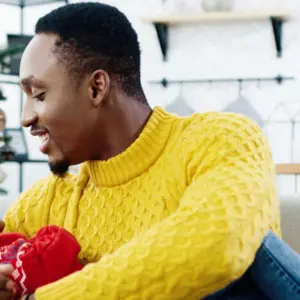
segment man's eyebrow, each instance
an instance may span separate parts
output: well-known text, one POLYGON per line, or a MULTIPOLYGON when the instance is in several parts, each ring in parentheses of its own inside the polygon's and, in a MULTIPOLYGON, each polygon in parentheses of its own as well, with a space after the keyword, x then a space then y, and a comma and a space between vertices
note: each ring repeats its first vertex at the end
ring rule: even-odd
POLYGON ((33 76, 29 76, 25 78, 20 81, 20 85, 31 87, 31 86, 42 87, 46 84, 42 81, 37 79, 33 76))

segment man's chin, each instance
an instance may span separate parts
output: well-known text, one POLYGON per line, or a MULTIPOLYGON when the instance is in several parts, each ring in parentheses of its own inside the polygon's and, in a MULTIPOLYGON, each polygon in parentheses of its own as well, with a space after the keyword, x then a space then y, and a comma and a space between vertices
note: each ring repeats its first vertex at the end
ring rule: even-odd
POLYGON ((60 177, 61 177, 65 176, 69 169, 70 164, 66 161, 49 161, 49 166, 52 173, 60 177))

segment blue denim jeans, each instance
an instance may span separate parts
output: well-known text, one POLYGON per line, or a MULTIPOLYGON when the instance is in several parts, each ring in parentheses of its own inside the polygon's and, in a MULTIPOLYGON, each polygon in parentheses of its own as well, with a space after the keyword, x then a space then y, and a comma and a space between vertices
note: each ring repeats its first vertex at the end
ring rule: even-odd
POLYGON ((300 300, 300 256, 289 246, 272 232, 270 231, 265 238, 261 246, 257 252, 254 262, 242 277, 228 286, 224 289, 210 296, 205 298, 205 300, 290 300, 300 300))

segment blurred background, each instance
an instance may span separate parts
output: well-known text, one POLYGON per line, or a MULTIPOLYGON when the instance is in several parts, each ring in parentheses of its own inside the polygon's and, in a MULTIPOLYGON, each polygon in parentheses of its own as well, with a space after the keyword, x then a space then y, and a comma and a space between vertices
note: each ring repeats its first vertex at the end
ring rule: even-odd
MULTIPOLYGON (((116 6, 126 14, 138 33, 142 51, 142 79, 144 88, 151 106, 160 105, 170 112, 181 115, 189 115, 195 112, 216 111, 230 111, 242 113, 257 121, 266 133, 271 145, 278 173, 278 189, 280 194, 297 194, 300 189, 300 149, 300 58, 300 5, 299 0, 255 0, 249 1, 231 0, 112 0, 103 2, 116 6)), ((45 157, 39 151, 39 140, 30 136, 28 130, 20 130, 20 116, 24 96, 18 85, 18 71, 19 61, 23 50, 33 34, 37 19, 51 10, 67 3, 63 1, 37 0, 0 0, 0 123, 1 141, 0 192, 13 201, 19 193, 50 172, 45 157)), ((0 212, 5 209, 2 202, 0 212)), ((68 1, 72 3, 80 1, 68 1)))

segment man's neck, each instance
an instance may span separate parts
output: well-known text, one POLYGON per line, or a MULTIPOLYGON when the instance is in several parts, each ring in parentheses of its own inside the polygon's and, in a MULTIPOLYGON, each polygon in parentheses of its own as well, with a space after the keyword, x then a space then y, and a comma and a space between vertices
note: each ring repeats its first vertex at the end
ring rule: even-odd
POLYGON ((105 128, 101 128, 102 133, 102 137, 99 141, 99 148, 97 148, 102 150, 98 152, 97 159, 103 160, 107 160, 121 153, 127 149, 138 137, 142 131, 151 115, 152 111, 151 107, 132 99, 125 99, 116 107, 114 107, 113 111, 107 119, 106 117, 105 128))

